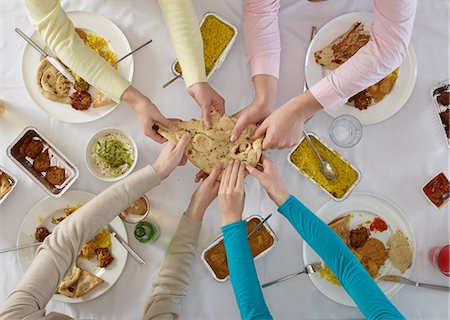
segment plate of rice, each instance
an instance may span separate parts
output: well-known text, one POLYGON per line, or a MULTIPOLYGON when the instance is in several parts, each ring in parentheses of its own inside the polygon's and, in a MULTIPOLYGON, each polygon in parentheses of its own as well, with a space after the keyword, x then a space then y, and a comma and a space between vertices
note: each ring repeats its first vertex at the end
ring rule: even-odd
MULTIPOLYGON (((22 61, 22 75, 25 86, 29 94, 38 107, 53 117, 61 121, 72 123, 86 123, 102 118, 114 110, 118 104, 93 87, 82 81, 75 72, 71 70, 80 87, 76 88, 69 82, 65 80, 63 91, 57 93, 65 96, 62 98, 50 99, 48 95, 42 92, 48 87, 38 84, 39 72, 46 61, 42 55, 33 48, 27 44, 24 49, 22 61), (79 91, 83 91, 83 95, 74 95, 79 91), (69 96, 64 90, 69 90, 69 96)), ((74 25, 78 34, 84 43, 111 65, 115 63, 118 59, 131 51, 130 44, 121 30, 110 20, 94 12, 80 11, 72 11, 66 13, 74 25)), ((133 57, 129 56, 115 66, 118 73, 128 80, 132 81, 134 70, 134 62, 133 57)), ((49 54, 55 56, 46 45, 40 35, 36 31, 29 37, 49 54)))

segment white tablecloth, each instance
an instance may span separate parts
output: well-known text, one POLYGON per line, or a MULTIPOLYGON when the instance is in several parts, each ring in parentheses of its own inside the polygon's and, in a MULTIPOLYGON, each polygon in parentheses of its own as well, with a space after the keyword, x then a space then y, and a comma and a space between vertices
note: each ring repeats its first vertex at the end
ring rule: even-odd
MULTIPOLYGON (((415 90, 405 107, 393 117, 379 124, 365 127, 362 141, 355 148, 338 150, 362 171, 363 178, 356 191, 374 193, 394 202, 406 215, 414 230, 417 244, 415 266, 411 277, 419 281, 448 285, 448 279, 432 268, 427 259, 427 252, 432 246, 449 243, 449 210, 436 211, 420 192, 424 183, 438 172, 445 171, 448 177, 449 155, 430 96, 430 87, 449 77, 449 2, 445 0, 422 0, 419 4, 412 40, 418 59, 418 75, 415 90)), ((127 105, 121 105, 108 116, 92 123, 73 125, 52 119, 35 105, 24 88, 21 73, 21 57, 25 42, 13 32, 16 26, 30 34, 33 28, 18 0, 1 0, 0 49, 0 98, 6 101, 7 113, 0 120, 0 164, 14 173, 19 179, 19 185, 0 208, 0 248, 14 246, 22 218, 36 202, 47 195, 6 157, 6 148, 25 126, 35 126, 51 139, 80 168, 80 177, 71 189, 98 193, 110 185, 94 178, 87 169, 84 160, 85 143, 94 132, 105 127, 118 127, 131 134, 140 149, 137 170, 154 161, 161 147, 142 135, 132 110, 127 105)), ((196 187, 192 181, 197 170, 191 165, 178 169, 159 187, 148 194, 153 206, 151 216, 162 227, 162 237, 153 245, 141 245, 133 239, 131 226, 127 226, 131 244, 148 263, 142 267, 129 257, 121 278, 106 294, 90 302, 74 305, 50 302, 47 309, 66 313, 76 318, 89 319, 139 319, 144 299, 150 291, 152 281, 179 219, 196 187)), ((183 118, 200 117, 199 109, 187 94, 183 82, 178 81, 166 89, 161 89, 161 84, 172 77, 170 66, 175 56, 156 1, 84 1, 62 1, 65 9, 95 11, 109 18, 121 28, 134 48, 152 37, 153 43, 135 56, 134 84, 151 98, 166 116, 183 118)), ((299 92, 303 82, 303 62, 312 24, 319 27, 336 16, 353 11, 371 11, 371 0, 335 0, 315 4, 302 0, 282 0, 280 19, 282 55, 278 100, 280 105, 299 92)), ((232 114, 250 102, 253 95, 243 41, 242 24, 242 0, 193 0, 199 19, 206 11, 214 11, 234 24, 240 32, 237 41, 222 67, 212 80, 212 85, 225 97, 227 114, 232 114)), ((265 298, 275 319, 354 319, 362 316, 358 309, 339 305, 319 293, 308 279, 303 276, 265 290, 265 298)), ((197 258, 190 288, 183 304, 183 319, 235 319, 239 316, 230 283, 219 284, 213 280, 201 261, 197 258)), ((279 238, 279 243, 268 256, 256 263, 259 279, 263 282, 302 269, 302 239, 282 217, 276 214, 269 221, 279 238)), ((403 289, 391 300, 408 319, 449 319, 449 294, 410 286, 403 289)), ((269 152, 270 158, 274 159, 289 190, 313 210, 317 210, 329 200, 327 196, 295 172, 286 162, 287 150, 269 152)), ((3 304, 22 276, 15 252, 0 255, 0 303, 3 304)), ((253 178, 248 178, 246 184, 245 215, 275 213, 276 208, 253 178)), ((220 232, 218 205, 215 201, 206 214, 199 245, 199 251, 220 232)), ((322 111, 306 126, 329 141, 327 133, 331 118, 322 111)))

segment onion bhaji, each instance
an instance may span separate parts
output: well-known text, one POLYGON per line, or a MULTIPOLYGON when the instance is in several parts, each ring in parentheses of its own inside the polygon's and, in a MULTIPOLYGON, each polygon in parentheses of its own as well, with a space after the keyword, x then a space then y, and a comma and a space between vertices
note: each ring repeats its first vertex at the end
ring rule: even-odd
POLYGON ((54 166, 52 166, 47 169, 46 174, 46 178, 49 183, 55 186, 60 185, 66 180, 65 171, 63 168, 61 168, 54 166))
POLYGON ((367 94, 366 90, 363 90, 350 98, 349 101, 350 102, 354 101, 354 106, 360 110, 362 110, 367 109, 370 105, 372 101, 372 98, 368 96, 367 96, 366 92, 367 94))
POLYGON ((35 169, 39 172, 45 172, 50 166, 50 160, 48 150, 47 148, 46 150, 38 155, 34 160, 33 165, 35 169))
POLYGON ((102 268, 104 268, 106 267, 113 262, 114 258, 111 254, 109 250, 106 248, 98 248, 96 254, 97 252, 98 258, 98 266, 102 268))
POLYGON ((75 91, 71 96, 71 105, 74 109, 82 111, 87 110, 91 106, 92 98, 90 94, 88 92, 84 91, 75 91))
POLYGON ((38 227, 37 229, 36 227, 35 238, 38 242, 43 242, 46 237, 51 234, 47 228, 43 227, 38 227))
POLYGON ((30 138, 24 140, 19 149, 19 153, 23 156, 26 156, 31 158, 34 159, 41 153, 44 147, 41 141, 39 140, 35 140, 30 138))

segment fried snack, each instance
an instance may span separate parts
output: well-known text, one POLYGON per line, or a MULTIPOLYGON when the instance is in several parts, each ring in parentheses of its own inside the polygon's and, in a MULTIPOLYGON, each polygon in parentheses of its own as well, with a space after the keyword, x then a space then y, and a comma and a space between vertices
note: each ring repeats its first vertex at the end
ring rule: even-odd
POLYGON ((82 111, 87 110, 91 106, 92 98, 90 94, 88 92, 84 91, 75 91, 71 96, 71 105, 74 109, 82 111))
POLYGON ((377 274, 380 267, 384 264, 388 257, 384 244, 380 240, 373 238, 369 238, 362 246, 357 249, 356 248, 356 252, 360 253, 364 256, 371 259, 376 265, 378 267, 377 274))
POLYGON ((26 144, 24 151, 26 156, 31 158, 34 159, 41 153, 44 147, 41 141, 40 140, 36 140, 32 139, 26 144))
POLYGON ((50 166, 50 161, 48 149, 45 150, 45 151, 41 153, 34 159, 33 166, 38 172, 45 172, 50 166))
POLYGON ((86 91, 88 90, 90 86, 89 85, 84 79, 80 78, 78 79, 77 79, 74 85, 74 89, 77 91, 82 91, 80 92, 86 91))
POLYGON ((75 291, 75 297, 79 297, 83 296, 92 290, 99 285, 105 282, 104 281, 104 280, 85 270, 82 270, 79 278, 78 279, 77 285, 75 291))
MULTIPOLYGON (((178 130, 171 131, 162 125, 158 123, 158 132, 172 143, 176 144, 185 133, 190 133, 192 137, 185 150, 185 154, 190 161, 198 168, 209 174, 216 163, 220 161, 225 169, 231 159, 236 159, 254 167, 259 161, 262 151, 262 137, 255 140, 250 139, 257 126, 253 124, 247 126, 236 141, 232 142, 230 140, 231 132, 237 122, 237 118, 212 112, 212 125, 210 129, 207 128, 202 120, 192 119, 188 121, 177 121, 176 123, 178 130)), ((220 181, 221 174, 218 178, 220 181)))
POLYGON ((108 105, 115 102, 113 100, 104 94, 99 90, 97 88, 95 96, 92 103, 92 107, 96 108, 108 105))
POLYGON ((100 268, 104 268, 106 267, 113 262, 114 258, 110 252, 108 248, 100 248, 95 252, 97 253, 98 261, 98 265, 100 268))
POLYGON ((358 248, 364 245, 369 238, 370 234, 370 230, 364 227, 360 227, 358 228, 350 231, 350 244, 352 248, 358 248))
POLYGON ((367 109, 370 105, 372 101, 372 99, 371 98, 367 96, 367 92, 368 91, 364 90, 349 98, 349 102, 354 102, 355 109, 356 108, 360 110, 364 110, 367 109))
POLYGON ((46 174, 46 178, 48 182, 54 186, 59 185, 60 185, 66 180, 65 169, 54 166, 47 168, 46 174))
POLYGON ((43 242, 46 237, 51 234, 47 228, 43 227, 38 227, 37 229, 36 227, 35 238, 38 242, 43 242))
POLYGON ((438 103, 444 106, 449 106, 450 102, 450 92, 443 92, 439 95, 438 95, 436 99, 437 99, 438 103))
POLYGON ((8 176, 8 175, 3 172, 0 171, 0 199, 8 193, 12 189, 12 185, 13 183, 8 176))

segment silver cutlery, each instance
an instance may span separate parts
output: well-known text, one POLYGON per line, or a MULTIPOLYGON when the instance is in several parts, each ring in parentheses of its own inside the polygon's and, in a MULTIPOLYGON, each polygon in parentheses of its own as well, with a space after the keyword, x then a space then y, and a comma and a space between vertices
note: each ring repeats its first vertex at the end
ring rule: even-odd
POLYGON ((273 215, 271 214, 270 214, 260 222, 248 235, 247 238, 251 238, 249 237, 254 234, 268 219, 273 215))
POLYGON ((42 242, 33 242, 35 243, 31 243, 18 246, 4 249, 0 249, 0 253, 4 253, 14 251, 23 249, 27 248, 34 247, 38 246, 42 244, 42 242))
POLYGON ((176 76, 164 84, 163 85, 162 87, 165 88, 167 87, 182 76, 182 74, 180 74, 176 76))
POLYGON ((136 261, 142 265, 145 265, 145 261, 131 248, 128 244, 115 230, 109 223, 106 227, 113 237, 117 239, 118 241, 128 252, 136 261))
POLYGON ((62 74, 70 81, 73 83, 75 82, 75 78, 73 76, 70 72, 57 58, 50 56, 32 40, 23 32, 18 28, 15 28, 16 33, 17 33, 29 44, 42 55, 62 74))
POLYGON ((409 285, 413 285, 413 286, 426 288, 439 290, 447 292, 450 292, 450 287, 438 285, 431 284, 427 284, 413 281, 409 279, 400 276, 394 275, 387 275, 379 278, 379 280, 391 282, 395 282, 409 285))
POLYGON ((130 52, 119 59, 111 66, 114 66, 126 58, 144 47, 152 42, 152 39, 151 39, 130 52))
POLYGON ((271 281, 262 285, 262 288, 265 288, 274 284, 276 284, 295 277, 301 274, 305 273, 309 275, 314 274, 314 273, 319 271, 323 266, 324 265, 320 262, 316 262, 318 263, 314 263, 306 265, 305 269, 299 272, 283 277, 273 281, 271 281))

